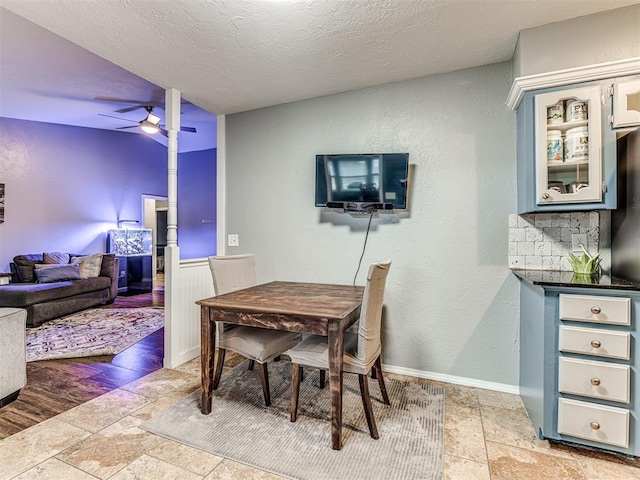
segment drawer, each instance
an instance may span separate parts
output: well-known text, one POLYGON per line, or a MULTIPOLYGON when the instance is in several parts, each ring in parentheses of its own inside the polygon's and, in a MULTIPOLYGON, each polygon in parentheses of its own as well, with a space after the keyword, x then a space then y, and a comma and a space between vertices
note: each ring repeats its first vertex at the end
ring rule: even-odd
POLYGON ((630 348, 631 336, 629 332, 623 332, 607 330, 595 328, 586 328, 561 325, 559 329, 559 350, 563 352, 570 352, 619 359, 630 360, 630 348))
POLYGON ((630 325, 631 319, 631 302, 629 298, 625 298, 597 296, 559 294, 559 315, 561 320, 577 321, 619 325, 630 325))
POLYGON ((560 398, 558 402, 558 433, 562 434, 626 448, 629 446, 629 410, 620 408, 560 398))
POLYGON ((559 357, 558 388, 560 392, 626 403, 630 402, 630 376, 631 370, 628 365, 623 365, 563 357, 559 357))

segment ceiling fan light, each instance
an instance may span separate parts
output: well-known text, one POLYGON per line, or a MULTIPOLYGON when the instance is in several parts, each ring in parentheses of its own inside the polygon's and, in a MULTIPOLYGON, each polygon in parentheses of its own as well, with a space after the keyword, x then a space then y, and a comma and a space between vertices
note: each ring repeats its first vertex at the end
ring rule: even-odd
POLYGON ((160 119, 161 118, 151 113, 149 113, 148 118, 147 116, 146 121, 151 123, 155 125, 159 125, 160 119))
POLYGON ((140 125, 141 129, 146 133, 150 134, 154 134, 159 132, 159 125, 158 125, 147 120, 143 120, 140 125))

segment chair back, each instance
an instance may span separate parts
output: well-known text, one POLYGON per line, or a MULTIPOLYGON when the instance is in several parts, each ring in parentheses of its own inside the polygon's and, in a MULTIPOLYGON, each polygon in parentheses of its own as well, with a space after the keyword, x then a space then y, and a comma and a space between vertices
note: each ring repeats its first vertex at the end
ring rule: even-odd
POLYGON ((257 278, 255 268, 255 260, 253 254, 241 254, 243 255, 221 256, 213 256, 208 258, 213 280, 215 295, 221 295, 257 285, 257 278))
POLYGON ((381 346, 381 322, 382 310, 386 280, 391 264, 390 260, 378 263, 373 263, 370 267, 367 276, 367 281, 364 292, 359 323, 358 334, 357 357, 364 365, 375 360, 375 356, 379 354, 381 346))

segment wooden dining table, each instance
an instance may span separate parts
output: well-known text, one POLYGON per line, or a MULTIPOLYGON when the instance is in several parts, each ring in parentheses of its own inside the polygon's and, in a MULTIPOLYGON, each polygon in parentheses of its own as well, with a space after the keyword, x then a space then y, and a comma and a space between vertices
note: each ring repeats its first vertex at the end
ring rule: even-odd
POLYGON ((220 322, 327 336, 328 342, 329 385, 330 389, 331 409, 332 449, 341 450, 343 372, 342 371, 344 331, 359 318, 364 288, 359 286, 276 281, 201 300, 195 303, 201 306, 201 372, 202 394, 201 410, 203 414, 210 414, 212 405, 215 340, 215 322, 220 322))

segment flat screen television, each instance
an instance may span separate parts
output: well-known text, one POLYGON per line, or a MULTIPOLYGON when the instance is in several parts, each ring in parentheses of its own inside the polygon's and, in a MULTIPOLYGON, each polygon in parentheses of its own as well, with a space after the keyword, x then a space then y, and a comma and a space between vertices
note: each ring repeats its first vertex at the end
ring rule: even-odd
POLYGON ((408 153, 385 153, 381 154, 322 154, 316 155, 316 179, 315 206, 320 207, 339 208, 350 211, 363 211, 405 209, 407 204, 408 153))

